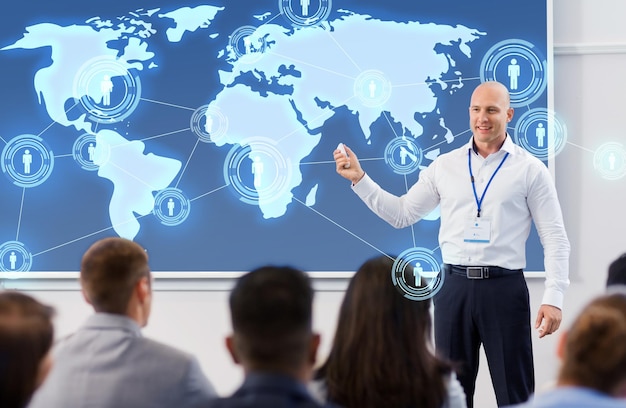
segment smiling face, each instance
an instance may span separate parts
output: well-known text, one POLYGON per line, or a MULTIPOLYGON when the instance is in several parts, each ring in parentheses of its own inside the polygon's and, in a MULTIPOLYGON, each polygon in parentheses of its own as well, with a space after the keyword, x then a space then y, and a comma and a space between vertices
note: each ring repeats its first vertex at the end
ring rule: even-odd
POLYGON ((497 82, 492 81, 481 84, 473 91, 469 110, 470 124, 474 137, 474 142, 481 153, 485 152, 490 153, 497 151, 505 139, 507 124, 513 117, 513 110, 510 106, 510 100, 507 88, 503 85, 497 82))

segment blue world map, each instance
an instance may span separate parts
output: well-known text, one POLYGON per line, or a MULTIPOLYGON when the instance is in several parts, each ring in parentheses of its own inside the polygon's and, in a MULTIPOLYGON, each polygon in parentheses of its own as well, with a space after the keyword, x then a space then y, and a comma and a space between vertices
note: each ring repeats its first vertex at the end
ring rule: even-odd
MULTIPOLYGON (((392 193, 401 194, 416 181, 420 171, 440 154, 466 143, 470 136, 466 113, 471 91, 483 78, 480 71, 486 51, 511 37, 546 54, 545 1, 531 1, 519 17, 544 23, 531 27, 511 27, 487 13, 468 10, 466 3, 449 1, 429 5, 370 1, 249 1, 239 0, 203 3, 169 1, 147 6, 128 2, 101 8, 67 0, 64 14, 46 7, 30 11, 25 4, 0 31, 0 61, 3 65, 0 136, 3 169, 0 236, 0 271, 76 271, 83 251, 99 237, 120 236, 137 241, 147 249, 154 271, 244 271, 262 263, 294 264, 309 271, 353 271, 365 258, 383 253, 396 255, 407 250, 421 251, 435 265, 440 258, 437 241, 438 210, 411 228, 396 231, 369 212, 335 171, 332 152, 341 141, 357 152, 366 171, 392 193)), ((546 95, 527 102, 528 106, 546 106, 546 95)), ((529 268, 541 270, 541 256, 529 260, 529 268)), ((486 1, 482 11, 497 3, 486 1)))

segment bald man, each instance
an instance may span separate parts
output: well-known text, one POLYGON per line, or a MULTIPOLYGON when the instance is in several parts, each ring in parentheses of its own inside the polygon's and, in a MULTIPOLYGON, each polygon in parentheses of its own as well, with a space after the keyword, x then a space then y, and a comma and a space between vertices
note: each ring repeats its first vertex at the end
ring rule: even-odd
POLYGON ((438 353, 460 364, 459 377, 466 394, 468 407, 472 407, 481 343, 485 350, 498 405, 505 406, 526 401, 534 390, 534 377, 529 296, 522 269, 526 266, 525 246, 533 221, 536 227, 544 249, 546 277, 546 289, 534 323, 540 338, 559 329, 564 293, 569 284, 569 244, 554 183, 545 165, 513 141, 506 130, 514 114, 507 88, 496 81, 481 83, 472 94, 469 110, 471 137, 467 144, 446 154, 442 154, 420 173, 418 182, 403 196, 397 197, 385 191, 368 176, 362 168, 355 153, 346 145, 347 157, 338 150, 334 152, 337 172, 352 182, 353 190, 373 212, 396 228, 411 226, 440 205, 441 219, 439 241, 444 265, 442 273, 446 274, 442 289, 434 296, 435 338, 438 353))

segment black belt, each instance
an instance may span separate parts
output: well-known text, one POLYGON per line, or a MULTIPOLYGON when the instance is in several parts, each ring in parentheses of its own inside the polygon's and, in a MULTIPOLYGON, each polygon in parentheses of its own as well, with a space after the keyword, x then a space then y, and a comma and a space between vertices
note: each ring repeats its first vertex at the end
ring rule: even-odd
POLYGON ((494 278, 522 273, 523 269, 515 269, 515 270, 503 268, 495 266, 465 266, 444 264, 444 272, 466 277, 469 279, 483 279, 494 278))

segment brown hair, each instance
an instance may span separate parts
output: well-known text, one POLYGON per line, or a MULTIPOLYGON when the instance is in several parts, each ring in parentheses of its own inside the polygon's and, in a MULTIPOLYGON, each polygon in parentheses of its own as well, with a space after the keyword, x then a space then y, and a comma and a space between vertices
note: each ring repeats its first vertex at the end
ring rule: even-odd
POLYGON ((450 365, 434 356, 430 347, 431 322, 430 311, 430 300, 414 301, 404 298, 393 285, 391 277, 394 260, 386 255, 367 260, 352 278, 345 294, 341 307, 334 339, 328 359, 317 372, 315 378, 325 380, 329 401, 349 408, 376 407, 440 407, 446 399, 446 385, 443 377, 451 372, 450 365))
POLYGON ((564 347, 564 357, 559 376, 559 382, 587 387, 611 395, 621 382, 626 381, 626 295, 615 294, 596 298, 580 313, 567 334, 564 347))
POLYGON ((123 238, 111 237, 95 242, 82 257, 80 276, 82 286, 90 302, 96 311, 115 314, 125 314, 134 287, 141 278, 150 276, 150 272, 147 255, 141 246, 134 242, 123 238))
POLYGON ((2 291, 0 297, 0 406, 6 408, 21 408, 26 406, 37 386, 37 378, 40 366, 43 360, 49 352, 53 342, 53 327, 51 319, 54 313, 53 309, 40 303, 28 295, 14 291, 2 291))

